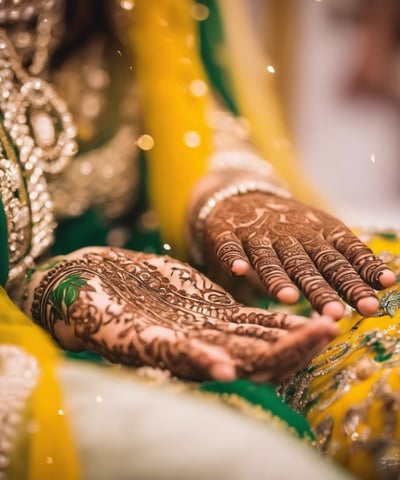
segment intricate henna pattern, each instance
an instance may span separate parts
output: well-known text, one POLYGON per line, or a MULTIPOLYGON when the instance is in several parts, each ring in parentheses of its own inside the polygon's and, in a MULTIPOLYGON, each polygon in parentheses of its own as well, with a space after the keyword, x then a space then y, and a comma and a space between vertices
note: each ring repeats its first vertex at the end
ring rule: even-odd
POLYGON ((367 297, 377 298, 374 289, 382 288, 379 278, 388 267, 342 223, 328 214, 290 199, 285 199, 271 195, 257 192, 223 200, 216 206, 206 220, 206 239, 211 251, 215 252, 217 258, 229 273, 235 260, 243 260, 251 263, 271 296, 278 299, 278 293, 285 287, 293 287, 293 282, 302 290, 314 308, 321 313, 327 303, 340 300, 338 294, 351 305, 356 307, 360 300, 367 297))
POLYGON ((303 366, 331 339, 335 332, 331 322, 309 320, 301 317, 249 308, 235 302, 233 298, 220 287, 191 267, 170 258, 110 248, 92 248, 76 252, 47 272, 37 271, 32 279, 27 308, 31 305, 32 318, 55 337, 64 348, 74 348, 78 339, 81 347, 100 353, 111 361, 129 365, 150 365, 169 369, 178 376, 197 379, 221 377, 213 367, 220 365, 229 366, 234 372, 232 377, 245 376, 262 381, 280 381, 303 366))

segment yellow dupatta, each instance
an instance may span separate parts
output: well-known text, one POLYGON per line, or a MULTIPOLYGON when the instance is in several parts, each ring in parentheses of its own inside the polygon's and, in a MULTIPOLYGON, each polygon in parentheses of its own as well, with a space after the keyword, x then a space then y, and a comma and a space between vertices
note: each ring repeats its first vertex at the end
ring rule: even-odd
POLYGON ((14 457, 12 461, 21 465, 12 465, 9 470, 10 478, 14 478, 13 473, 17 468, 20 472, 22 463, 26 478, 30 480, 52 480, 56 479, 71 480, 77 480, 79 476, 78 462, 73 445, 66 414, 62 404, 62 395, 55 374, 55 368, 61 358, 56 348, 42 331, 35 325, 13 304, 2 287, 0 287, 0 345, 11 345, 19 348, 36 359, 40 368, 40 376, 38 384, 29 402, 28 412, 30 425, 34 425, 35 428, 25 429, 28 437, 28 456, 14 457))
MULTIPOLYGON (((132 15, 132 21, 128 30, 127 41, 134 53, 135 69, 144 107, 144 117, 145 133, 150 134, 154 141, 154 146, 148 151, 149 187, 150 200, 158 215, 163 238, 173 246, 172 256, 183 257, 186 251, 184 239, 186 210, 191 189, 196 182, 206 171, 208 157, 212 150, 212 133, 207 123, 207 107, 210 103, 210 85, 203 68, 198 46, 198 31, 193 15, 194 2, 187 0, 136 0, 132 15), (196 90, 195 85, 204 87, 196 90)), ((292 147, 273 78, 266 70, 265 60, 245 19, 246 15, 239 1, 221 0, 219 4, 224 22, 227 46, 224 52, 225 63, 231 76, 237 101, 242 114, 249 120, 252 137, 260 151, 274 166, 296 195, 304 200, 314 202, 318 198, 320 204, 321 200, 311 187, 292 147), (243 58, 247 56, 249 61, 244 67, 243 58), (243 47, 247 53, 243 56, 243 47)))
POLYGON ((132 23, 128 33, 128 40, 134 51, 136 72, 144 107, 144 117, 145 133, 150 134, 154 141, 154 147, 148 152, 149 186, 150 200, 159 217, 161 231, 165 241, 172 245, 171 255, 182 258, 185 254, 184 225, 190 193, 196 181, 206 172, 207 159, 211 152, 211 131, 206 122, 206 111, 209 99, 208 85, 198 52, 196 23, 190 12, 191 2, 186 0, 138 0, 132 14, 132 23))

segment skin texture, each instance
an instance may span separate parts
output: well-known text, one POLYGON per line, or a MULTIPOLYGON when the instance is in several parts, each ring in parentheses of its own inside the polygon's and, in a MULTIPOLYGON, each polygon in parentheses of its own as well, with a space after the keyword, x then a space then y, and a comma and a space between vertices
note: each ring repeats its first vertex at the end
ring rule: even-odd
POLYGON ((280 382, 292 373, 305 366, 337 333, 336 326, 331 318, 307 319, 302 317, 246 307, 236 302, 228 293, 190 266, 167 257, 109 248, 92 247, 80 250, 34 273, 29 284, 26 311, 65 348, 78 351, 86 349, 99 353, 110 361, 134 366, 147 365, 168 369, 181 378, 230 380, 241 376, 257 381, 280 382))
POLYGON ((209 251, 213 252, 217 259, 227 272, 240 276, 248 274, 251 267, 256 271, 266 290, 271 296, 285 303, 292 303, 298 300, 298 287, 302 290, 316 311, 338 319, 345 313, 341 298, 365 315, 374 314, 378 307, 378 300, 374 290, 383 288, 394 284, 395 276, 387 266, 341 222, 329 214, 291 199, 284 199, 273 195, 255 192, 229 198, 218 203, 205 221, 205 241, 209 251))

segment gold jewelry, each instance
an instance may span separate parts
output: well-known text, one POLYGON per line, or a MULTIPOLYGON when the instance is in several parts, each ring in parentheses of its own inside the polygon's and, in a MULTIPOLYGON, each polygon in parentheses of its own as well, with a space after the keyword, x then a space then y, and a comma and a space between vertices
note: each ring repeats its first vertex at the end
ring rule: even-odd
POLYGON ((9 244, 10 269, 8 283, 23 275, 27 267, 32 266, 34 259, 40 256, 53 241, 53 232, 55 225, 51 201, 47 188, 47 183, 44 173, 54 174, 65 168, 72 156, 76 153, 77 147, 75 140, 76 130, 69 112, 65 104, 44 80, 29 76, 22 66, 5 31, 0 28, 0 109, 3 119, 0 128, 0 190, 6 214, 9 244))
POLYGON ((64 0, 12 0, 14 1, 1 2, 0 11, 0 27, 7 27, 10 38, 24 64, 32 75, 38 75, 43 72, 47 65, 50 52, 57 46, 60 37, 63 32, 63 27, 62 23, 64 8, 64 0), (20 29, 22 24, 27 28, 20 29), (34 27, 30 28, 31 23, 34 27))
POLYGON ((98 207, 108 219, 120 218, 133 205, 137 195, 139 180, 139 169, 137 141, 137 128, 133 125, 122 125, 113 138, 103 145, 88 152, 77 156, 68 168, 58 175, 53 177, 49 183, 49 191, 53 200, 54 212, 57 219, 77 216, 82 214, 90 207, 98 207))
POLYGON ((132 208, 137 196, 140 172, 139 168, 137 140, 138 136, 138 97, 132 81, 128 60, 118 56, 118 69, 113 65, 114 49, 106 35, 97 34, 74 51, 51 75, 51 79, 57 91, 62 92, 63 97, 72 113, 77 127, 77 135, 82 151, 74 159, 69 168, 49 179, 49 189, 53 202, 56 219, 79 216, 89 208, 98 208, 110 220, 118 218, 132 208), (116 99, 115 91, 122 92, 116 99))

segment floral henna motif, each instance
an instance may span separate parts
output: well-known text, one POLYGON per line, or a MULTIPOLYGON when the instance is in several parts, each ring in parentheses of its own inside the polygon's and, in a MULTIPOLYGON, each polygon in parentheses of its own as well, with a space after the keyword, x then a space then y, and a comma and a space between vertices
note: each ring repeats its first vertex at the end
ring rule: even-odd
POLYGON ((314 354, 334 335, 331 325, 317 326, 315 322, 299 317, 249 308, 235 302, 231 296, 196 270, 171 258, 108 248, 94 248, 71 256, 47 272, 39 272, 41 279, 34 292, 31 310, 33 319, 45 328, 67 349, 72 342, 63 330, 72 331, 83 347, 99 353, 111 361, 131 365, 148 365, 171 369, 174 374, 189 378, 214 378, 213 366, 221 363, 232 367, 235 376, 253 376, 261 380, 278 381, 305 365, 311 358, 310 353, 314 354), (277 362, 273 357, 282 358, 282 362, 277 362))
POLYGON ((333 217, 319 210, 302 204, 294 200, 263 193, 255 192, 221 201, 213 210, 206 220, 206 236, 207 242, 225 269, 230 272, 235 261, 242 260, 251 264, 255 269, 270 295, 277 299, 280 291, 286 287, 293 287, 293 282, 302 290, 314 308, 321 313, 326 303, 339 301, 337 293, 352 306, 356 307, 360 300, 366 298, 377 298, 373 289, 384 288, 379 279, 384 271, 388 271, 388 267, 342 223, 333 217))

